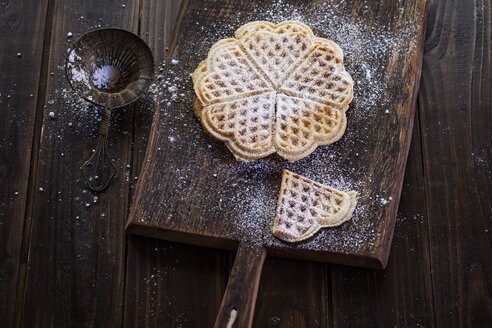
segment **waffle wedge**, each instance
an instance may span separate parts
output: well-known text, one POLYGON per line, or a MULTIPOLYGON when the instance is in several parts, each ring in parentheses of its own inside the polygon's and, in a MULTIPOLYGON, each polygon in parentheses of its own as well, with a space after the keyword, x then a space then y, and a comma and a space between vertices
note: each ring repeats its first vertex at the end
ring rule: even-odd
POLYGON ((298 22, 288 21, 276 25, 268 22, 250 22, 237 30, 234 38, 220 40, 210 49, 207 59, 201 62, 192 76, 197 99, 194 103, 194 110, 206 131, 216 138, 224 141, 236 158, 241 161, 251 161, 276 153, 291 162, 307 156, 319 146, 335 142, 343 136, 346 126, 346 111, 353 96, 353 82, 343 65, 343 53, 339 46, 329 40, 316 37, 308 26, 298 22))
POLYGON ((312 236, 323 227, 333 227, 341 224, 351 218, 356 205, 356 197, 357 193, 355 191, 343 192, 318 183, 284 169, 273 228, 273 234, 280 239, 289 242, 296 242, 304 240, 312 236))

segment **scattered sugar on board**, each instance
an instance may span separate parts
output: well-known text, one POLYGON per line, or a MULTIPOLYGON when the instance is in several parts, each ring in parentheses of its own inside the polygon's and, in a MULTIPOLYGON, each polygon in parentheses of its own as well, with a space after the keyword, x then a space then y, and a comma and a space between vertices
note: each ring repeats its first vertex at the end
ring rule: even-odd
MULTIPOLYGON (((388 52, 412 39, 415 32, 415 23, 409 22, 396 36, 389 26, 380 25, 376 26, 367 22, 364 14, 371 10, 365 5, 357 17, 344 14, 346 4, 342 2, 338 4, 327 2, 319 5, 316 9, 317 15, 309 15, 301 8, 294 5, 289 1, 282 1, 276 0, 271 5, 258 3, 249 14, 238 13, 232 22, 227 18, 228 22, 221 21, 221 16, 216 21, 205 28, 213 32, 205 35, 202 44, 197 47, 200 58, 205 58, 211 46, 220 39, 234 36, 234 32, 238 27, 247 22, 257 20, 263 20, 277 23, 287 20, 296 20, 304 23, 312 29, 315 35, 333 40, 343 49, 345 67, 354 79, 354 100, 360 104, 359 108, 366 109, 355 113, 362 119, 368 115, 377 115, 387 103, 383 104, 382 101, 390 101, 386 98, 381 97, 384 92, 383 87, 385 60, 388 52)), ((414 51, 415 44, 411 43, 409 51, 414 51)), ((208 10, 205 6, 202 14, 207 14, 208 10)))
MULTIPOLYGON (((379 115, 387 110, 388 100, 382 96, 384 92, 383 87, 385 60, 389 51, 412 36, 414 27, 410 24, 400 31, 399 35, 393 35, 388 26, 373 26, 365 23, 363 13, 356 19, 346 20, 344 3, 334 4, 327 3, 320 5, 318 18, 314 19, 287 1, 275 1, 270 4, 257 4, 250 14, 240 14, 224 23, 222 15, 209 25, 200 27, 205 35, 200 44, 196 45, 196 58, 204 59, 209 48, 220 39, 233 36, 235 30, 244 23, 255 20, 266 20, 276 23, 286 20, 298 20, 310 26, 317 36, 331 38, 344 49, 346 70, 354 77, 354 101, 348 113, 350 120, 363 120, 370 115, 379 115)), ((322 147, 306 159, 293 163, 282 162, 269 158, 250 163, 238 163, 229 161, 224 165, 238 177, 237 181, 222 181, 224 191, 217 195, 216 211, 235 203, 236 209, 243 219, 238 221, 239 234, 248 235, 256 231, 262 231, 262 241, 271 244, 280 243, 270 234, 276 205, 281 169, 286 168, 341 190, 355 190, 362 194, 364 181, 370 181, 371 177, 364 174, 365 169, 355 170, 326 163, 342 163, 343 156, 338 149, 349 147, 355 138, 342 138, 343 145, 322 147), (237 183, 245 187, 231 197, 227 190, 228 185, 237 183), (277 175, 277 183, 264 183, 271 174, 277 175)), ((198 62, 191 66, 179 58, 174 58, 169 63, 172 67, 167 72, 163 62, 147 95, 142 98, 153 103, 158 95, 162 95, 161 120, 174 120, 174 124, 166 125, 169 143, 168 147, 180 147, 179 138, 195 138, 193 144, 214 153, 220 143, 210 140, 196 120, 190 120, 191 102, 194 96, 190 75, 198 62), (190 111, 171 112, 167 109, 179 103, 190 111)), ((376 222, 366 227, 358 224, 367 215, 367 211, 386 206, 391 200, 385 195, 377 195, 370 204, 359 203, 351 221, 345 224, 349 237, 341 243, 335 229, 324 229, 309 241, 309 248, 330 243, 340 250, 346 250, 371 246, 376 236, 376 222)), ((60 114, 60 121, 67 127, 72 124, 74 133, 83 133, 96 137, 102 110, 79 97, 68 87, 56 90, 54 97, 58 98, 74 111, 69 115, 60 114)), ((194 163, 189 162, 176 169, 177 191, 191 189, 190 183, 194 169, 194 163)), ((356 134, 349 126, 345 136, 356 134)), ((207 14, 208 9, 204 6, 202 14, 207 14)), ((104 26, 102 22, 90 28, 104 26)), ((113 113, 113 119, 118 121, 118 115, 113 113)), ((299 244, 300 249, 308 244, 299 244)), ((46 105, 49 112, 51 104, 46 105)), ((360 136, 363 142, 363 130, 360 136)))
MULTIPOLYGON (((193 85, 190 77, 198 62, 207 56, 208 49, 220 39, 232 37, 238 27, 250 21, 264 20, 276 23, 286 20, 298 20, 311 27, 316 36, 328 38, 338 43, 344 51, 346 68, 354 80, 354 100, 347 114, 349 122, 345 136, 335 144, 321 147, 305 159, 292 163, 284 162, 273 156, 250 163, 239 163, 227 158, 219 158, 212 176, 222 188, 211 203, 209 211, 220 216, 221 211, 232 206, 232 212, 237 212, 240 218, 236 220, 237 228, 232 237, 256 240, 260 243, 273 246, 283 244, 271 234, 282 170, 287 169, 327 185, 344 191, 355 190, 359 193, 357 206, 352 219, 341 227, 345 232, 341 241, 339 229, 323 229, 306 243, 299 243, 295 247, 324 250, 328 244, 332 250, 347 251, 372 248, 379 233, 378 222, 367 223, 368 214, 378 211, 394 202, 389 195, 364 195, 364 185, 373 182, 365 167, 354 168, 354 163, 346 163, 344 149, 349 149, 357 143, 367 142, 363 129, 353 131, 350 122, 363 121, 371 115, 388 115, 391 101, 384 97, 384 70, 393 51, 403 44, 408 44, 415 32, 414 22, 409 22, 395 35, 390 26, 374 26, 365 21, 364 11, 370 10, 365 6, 357 17, 348 18, 346 3, 325 3, 319 5, 317 18, 308 15, 290 2, 277 0, 270 4, 256 4, 249 14, 238 13, 234 18, 220 16, 207 26, 195 22, 203 32, 203 39, 193 47, 195 63, 191 64, 184 58, 175 58, 169 62, 173 66, 165 73, 164 62, 150 93, 154 100, 157 94, 162 95, 161 116, 161 131, 165 131, 168 142, 167 147, 181 147, 182 143, 172 141, 187 139, 196 150, 213 153, 208 157, 227 156, 219 153, 216 148, 223 147, 220 142, 211 139, 203 130, 199 122, 192 115, 193 85), (221 170, 229 172, 226 180, 221 180, 221 170), (173 110, 175 105, 184 110, 173 110), (364 202, 359 201, 365 198, 370 201, 364 202)), ((183 195, 193 188, 192 183, 197 164, 190 160, 175 169, 175 193, 183 195)), ((198 15, 210 15, 208 8, 203 7, 198 15)), ((211 195, 194 195, 198 202, 211 195)), ((173 204, 159 204, 163 208, 173 208, 173 204)), ((414 51, 415 45, 411 41, 409 51, 414 51)), ((169 214, 167 218, 173 225, 173 215, 169 214)), ((364 152, 358 152, 356 158, 364 157, 364 152)))

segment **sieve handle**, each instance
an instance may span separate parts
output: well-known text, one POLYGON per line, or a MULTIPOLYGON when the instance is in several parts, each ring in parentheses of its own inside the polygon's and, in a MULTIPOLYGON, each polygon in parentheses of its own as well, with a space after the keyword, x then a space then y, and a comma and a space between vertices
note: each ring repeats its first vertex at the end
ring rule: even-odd
POLYGON ((236 328, 251 327, 253 319, 254 311, 263 264, 266 257, 266 251, 264 247, 244 242, 240 242, 232 270, 214 327, 217 328, 236 328))
POLYGON ((98 143, 93 155, 81 166, 82 173, 90 189, 94 191, 102 191, 107 188, 111 180, 116 172, 116 168, 109 155, 107 148, 107 138, 111 114, 111 110, 108 108, 104 108, 103 115, 99 128, 98 143))

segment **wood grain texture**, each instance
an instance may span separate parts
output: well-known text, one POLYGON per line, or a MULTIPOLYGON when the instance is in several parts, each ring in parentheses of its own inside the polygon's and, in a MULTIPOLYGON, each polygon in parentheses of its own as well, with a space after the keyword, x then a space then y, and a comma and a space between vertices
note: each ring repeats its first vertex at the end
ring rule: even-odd
POLYGON ((18 309, 22 304, 22 299, 26 258, 26 241, 23 237, 30 218, 26 213, 27 204, 32 185, 29 189, 30 166, 33 158, 31 154, 36 133, 36 113, 38 94, 41 82, 44 39, 48 6, 48 1, 38 1, 34 3, 27 1, 1 1, 0 6, 0 172, 0 305, 0 321, 4 327, 13 326, 20 318, 18 309))
MULTIPOLYGON (((61 94, 56 94, 59 86, 65 89, 62 52, 70 46, 65 34, 70 31, 77 35, 99 25, 117 25, 137 31, 152 44, 154 52, 164 47, 158 34, 167 28, 167 11, 175 2, 125 1, 125 8, 118 2, 75 2, 68 4, 63 1, 0 1, 0 182, 0 319, 3 326, 94 326, 96 321, 102 326, 128 326, 211 327, 215 319, 234 257, 228 260, 225 252, 135 236, 123 237, 121 232, 128 205, 141 164, 152 112, 150 99, 142 99, 142 104, 115 114, 110 136, 112 154, 124 158, 130 169, 120 168, 118 177, 103 196, 86 208, 94 195, 86 191, 78 167, 94 145, 97 128, 96 118, 86 113, 73 113, 61 94), (24 296, 24 277, 29 265, 26 294, 24 296), (54 122, 45 116, 52 109, 56 115, 54 122), (69 121, 75 124, 72 130, 63 131, 69 121), (99 225, 94 220, 105 214, 99 225), (122 254, 127 249, 126 263, 122 254)), ((491 96, 490 79, 491 11, 489 1, 433 1, 430 10, 423 75, 418 110, 421 120, 416 120, 390 258, 386 270, 378 272, 327 264, 267 258, 263 267, 254 320, 254 327, 331 327, 362 326, 489 327, 492 320, 490 254, 491 190, 491 96)), ((356 1, 353 9, 360 12, 364 2, 356 1)), ((224 10, 229 10, 230 2, 223 2, 224 10)), ((221 144, 212 142, 210 146, 220 148, 221 144)), ((241 8, 252 9, 247 2, 241 8)), ((236 243, 225 245, 233 249, 236 243)))
MULTIPOLYGON (((239 240, 252 240, 264 244, 271 255, 381 268, 385 266, 389 251, 414 116, 412 105, 420 70, 423 26, 426 2, 406 3, 400 7, 392 1, 381 6, 374 4, 368 11, 395 33, 400 33, 408 24, 417 26, 411 38, 403 40, 383 54, 385 69, 384 96, 391 100, 392 118, 375 114, 363 120, 353 115, 358 111, 356 99, 349 120, 349 129, 343 139, 332 146, 334 151, 342 150, 343 155, 330 161, 326 158, 322 164, 310 165, 310 160, 330 153, 325 149, 319 149, 310 157, 292 164, 272 159, 259 160, 257 164, 238 164, 223 144, 212 139, 205 133, 192 113, 193 92, 186 92, 181 102, 173 102, 163 110, 157 131, 151 142, 153 148, 148 151, 130 218, 128 227, 131 232, 205 246, 234 248, 239 240), (337 228, 323 231, 308 241, 294 245, 282 243, 271 235, 270 228, 274 207, 278 192, 281 170, 287 168, 321 182, 328 178, 326 169, 330 167, 332 175, 347 174, 335 170, 342 168, 351 168, 350 176, 361 176, 358 204, 360 216, 337 228), (384 206, 375 200, 389 196, 395 199, 384 206), (364 136, 357 134, 369 125, 379 129, 364 130, 364 136), (367 235, 363 240, 351 237, 362 235, 367 235)), ((236 27, 253 19, 252 12, 261 11, 251 2, 238 3, 191 1, 177 29, 177 45, 172 56, 179 59, 179 66, 172 70, 179 72, 182 79, 188 79, 183 90, 192 90, 189 75, 206 55, 208 49, 218 38, 209 32, 218 25, 236 27), (231 13, 243 14, 244 23, 231 13)), ((298 7, 308 15, 316 17, 319 3, 310 2, 298 7)), ((359 3, 352 3, 343 13, 350 20, 359 16, 359 3)), ((264 10, 269 11, 268 2, 264 10)))
POLYGON ((124 322, 124 327, 212 327, 219 309, 226 282, 223 272, 227 269, 224 252, 201 247, 179 244, 136 236, 128 236, 128 256, 127 279, 125 291, 124 322))
MULTIPOLYGON (((127 251, 124 314, 124 325, 128 327, 141 327, 146 326, 163 327, 212 327, 217 314, 227 281, 227 252, 134 236, 128 236, 127 241, 127 251)), ((140 8, 141 12, 140 35, 147 41, 153 52, 156 64, 156 83, 163 84, 162 65, 167 59, 173 30, 180 6, 180 1, 169 0, 167 1, 142 1, 140 8)), ((150 96, 143 99, 145 105, 134 109, 132 145, 132 166, 129 173, 132 189, 137 181, 133 177, 137 176, 142 166, 148 138, 156 132, 151 130, 154 105, 154 101, 150 96)))
MULTIPOLYGON (((162 88, 163 71, 165 67, 165 63, 168 57, 172 34, 181 5, 182 0, 170 0, 162 1, 142 0, 140 4, 140 23, 139 34, 147 43, 153 52, 155 64, 155 87, 162 88)), ((155 100, 152 93, 142 98, 142 105, 137 106, 133 112, 133 121, 132 160, 131 177, 135 177, 139 175, 142 166, 155 108, 155 100)), ((133 189, 137 180, 131 179, 133 189)))
POLYGON ((261 272, 266 255, 266 251, 264 247, 242 241, 238 246, 238 250, 235 258, 234 263, 221 304, 214 327, 217 328, 224 328, 243 327, 248 328, 252 327, 253 322, 253 318, 261 272))
POLYGON ((421 142, 418 117, 417 116, 412 140, 395 230, 395 235, 388 264, 384 271, 362 270, 340 266, 331 266, 331 278, 333 310, 333 327, 360 327, 364 326, 385 327, 432 327, 434 323, 434 311, 432 295, 430 252, 428 230, 430 218, 426 216, 426 200, 421 148, 421 142))
POLYGON ((306 262, 275 258, 267 258, 264 264, 258 294, 253 327, 271 327, 312 328, 317 327, 322 328, 331 326, 331 285, 329 265, 321 263, 306 262))
POLYGON ((113 113, 108 145, 110 153, 118 165, 118 173, 105 193, 93 193, 89 191, 81 175, 80 167, 95 146, 97 131, 97 109, 83 104, 75 107, 78 97, 71 93, 64 71, 65 57, 72 39, 91 29, 109 25, 124 28, 137 33, 139 1, 127 1, 124 7, 119 3, 103 4, 98 1, 55 1, 54 6, 50 56, 47 65, 47 88, 40 139, 39 158, 33 165, 36 175, 32 211, 29 215, 32 219, 26 287, 24 295, 22 326, 60 326, 120 326, 122 318, 125 243, 124 220, 127 213, 129 184, 122 168, 130 164, 132 119, 131 109, 126 109, 113 113), (55 113, 55 120, 48 117, 49 111, 55 113), (70 31, 74 37, 66 36, 70 31))
POLYGON ((426 189, 427 215, 430 219, 429 226, 432 279, 436 327, 487 327, 492 321, 492 280, 491 223, 492 175, 491 171, 492 155, 492 127, 491 48, 492 44, 491 27, 491 1, 442 1, 435 3, 430 13, 419 102, 419 111, 421 119, 425 185, 426 189))

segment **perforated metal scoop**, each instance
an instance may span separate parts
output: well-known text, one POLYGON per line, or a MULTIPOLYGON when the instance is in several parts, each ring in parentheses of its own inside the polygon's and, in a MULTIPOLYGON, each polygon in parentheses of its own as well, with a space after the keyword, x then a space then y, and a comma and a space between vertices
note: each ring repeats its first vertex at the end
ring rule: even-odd
POLYGON ((107 151, 107 138, 111 113, 113 109, 125 106, 135 101, 147 91, 152 81, 154 70, 154 62, 151 50, 141 38, 130 32, 116 28, 104 28, 91 31, 83 35, 75 41, 69 50, 66 61, 66 75, 73 89, 86 100, 104 108, 102 119, 100 124, 98 142, 95 152, 81 167, 84 178, 91 189, 95 191, 102 191, 107 187, 116 172, 116 168, 107 151))

